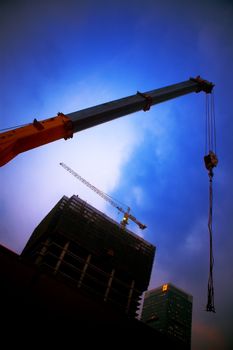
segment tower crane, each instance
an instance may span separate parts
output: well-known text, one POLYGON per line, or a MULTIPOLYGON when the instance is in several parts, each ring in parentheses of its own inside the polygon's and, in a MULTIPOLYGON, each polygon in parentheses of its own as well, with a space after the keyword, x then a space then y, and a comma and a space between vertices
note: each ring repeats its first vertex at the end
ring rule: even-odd
POLYGON ((130 208, 128 207, 127 211, 122 208, 108 195, 94 186, 76 172, 64 163, 62 162, 59 164, 66 170, 83 183, 94 191, 114 207, 124 214, 124 216, 121 222, 122 227, 125 228, 128 223, 129 218, 131 220, 138 225, 140 229, 144 230, 147 226, 138 221, 134 216, 130 214, 130 208))
POLYGON ((214 84, 198 76, 188 80, 161 88, 142 93, 138 91, 135 95, 130 96, 67 114, 58 113, 57 116, 39 121, 35 118, 32 123, 0 133, 0 166, 2 166, 21 153, 63 138, 66 140, 73 137, 73 134, 86 129, 141 110, 148 111, 153 105, 167 101, 189 93, 203 91, 208 94, 212 91, 214 84))

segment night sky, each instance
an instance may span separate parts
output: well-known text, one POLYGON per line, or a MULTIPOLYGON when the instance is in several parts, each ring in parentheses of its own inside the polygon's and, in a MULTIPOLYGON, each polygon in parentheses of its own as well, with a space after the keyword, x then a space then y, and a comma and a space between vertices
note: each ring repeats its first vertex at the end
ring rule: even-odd
POLYGON ((149 228, 142 231, 132 222, 128 228, 157 247, 149 288, 154 288, 168 281, 193 295, 192 350, 203 350, 232 349, 233 300, 232 296, 233 284, 233 221, 232 208, 233 188, 232 184, 233 158, 232 136, 233 132, 232 86, 233 78, 233 3, 227 0, 185 1, 116 0, 110 1, 79 0, 1 1, 0 7, 0 128, 4 129, 32 122, 34 118, 41 120, 55 116, 59 112, 68 113, 127 96, 181 82, 197 75, 214 83, 218 165, 214 170, 213 237, 214 259, 214 284, 216 313, 206 312, 209 259, 208 212, 208 176, 203 160, 205 153, 205 93, 193 93, 156 105, 147 112, 138 112, 75 134, 69 141, 60 140, 21 154, 0 169, 1 192, 0 211, 0 243, 18 254, 22 251, 33 230, 63 195, 70 196, 75 194, 119 222, 123 216, 96 194, 63 169, 58 163, 64 162, 95 186, 131 208, 131 213, 149 228))

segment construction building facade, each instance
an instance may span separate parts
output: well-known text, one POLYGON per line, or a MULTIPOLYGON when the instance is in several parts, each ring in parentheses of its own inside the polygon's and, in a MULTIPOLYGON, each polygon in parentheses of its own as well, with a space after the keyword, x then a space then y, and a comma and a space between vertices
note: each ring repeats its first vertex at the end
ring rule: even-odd
POLYGON ((192 305, 193 297, 189 294, 178 288, 170 283, 168 283, 154 289, 150 290, 145 293, 141 316, 141 320, 155 329, 167 336, 176 339, 182 343, 183 345, 182 349, 191 349, 192 310, 192 305))
POLYGON ((116 222, 81 199, 76 194, 69 198, 64 195, 61 199, 36 228, 20 256, 24 259, 39 266, 40 270, 48 272, 62 279, 74 286, 81 292, 90 297, 108 304, 125 313, 130 317, 136 318, 142 294, 148 288, 155 252, 155 246, 142 239, 116 222))

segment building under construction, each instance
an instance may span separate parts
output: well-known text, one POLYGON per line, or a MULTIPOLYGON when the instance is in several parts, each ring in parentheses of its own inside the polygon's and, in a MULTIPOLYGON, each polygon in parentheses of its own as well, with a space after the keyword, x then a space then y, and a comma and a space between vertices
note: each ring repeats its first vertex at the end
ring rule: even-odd
POLYGON ((65 280, 74 286, 82 293, 112 306, 133 318, 136 317, 142 293, 148 288, 155 252, 155 247, 122 226, 75 195, 70 198, 65 196, 61 199, 36 228, 21 255, 25 259, 40 266, 40 270, 45 271, 65 280))
POLYGON ((64 196, 47 215, 34 231, 25 248, 20 256, 0 245, 0 279, 1 287, 0 292, 2 324, 2 340, 5 336, 7 342, 14 341, 16 333, 24 346, 28 343, 29 346, 49 344, 53 347, 64 342, 68 348, 81 343, 97 346, 101 345, 102 349, 113 345, 108 340, 108 336, 116 346, 122 346, 126 340, 135 345, 153 342, 155 349, 167 348, 172 349, 183 349, 181 341, 169 337, 136 318, 138 308, 142 294, 148 287, 156 248, 88 204, 77 196, 68 197, 64 196))

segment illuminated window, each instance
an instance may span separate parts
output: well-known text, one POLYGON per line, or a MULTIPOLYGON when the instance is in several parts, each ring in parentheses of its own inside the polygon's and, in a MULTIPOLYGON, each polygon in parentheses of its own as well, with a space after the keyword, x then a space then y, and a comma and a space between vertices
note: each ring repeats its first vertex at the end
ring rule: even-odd
POLYGON ((164 284, 162 287, 162 291, 167 291, 168 289, 168 284, 164 284))

